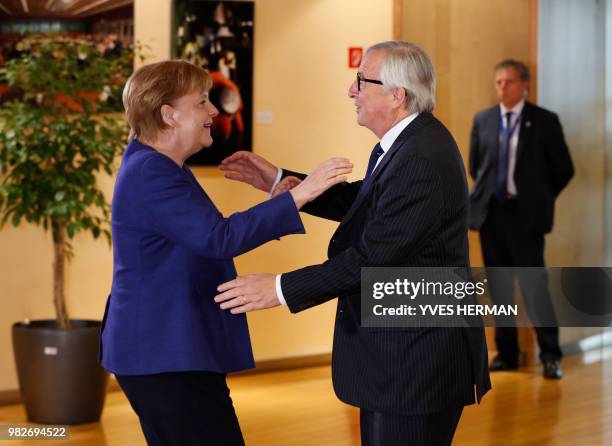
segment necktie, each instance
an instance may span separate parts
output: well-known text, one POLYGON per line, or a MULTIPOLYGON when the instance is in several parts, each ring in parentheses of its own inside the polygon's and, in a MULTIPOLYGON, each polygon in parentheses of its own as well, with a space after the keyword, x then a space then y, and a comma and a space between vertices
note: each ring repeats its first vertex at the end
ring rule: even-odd
POLYGON ((511 122, 512 112, 508 112, 505 114, 506 122, 506 126, 501 139, 500 143, 497 167, 496 197, 499 202, 504 202, 507 198, 507 190, 508 170, 511 133, 511 122))
POLYGON ((363 181, 366 182, 372 173, 377 162, 379 158, 384 152, 382 148, 378 142, 372 151, 372 152, 370 156, 365 176, 363 181))

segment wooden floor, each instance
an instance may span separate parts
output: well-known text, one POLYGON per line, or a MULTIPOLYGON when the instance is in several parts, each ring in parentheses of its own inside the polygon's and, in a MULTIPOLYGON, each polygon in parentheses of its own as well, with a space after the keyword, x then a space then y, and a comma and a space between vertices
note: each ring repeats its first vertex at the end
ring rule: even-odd
MULTIPOLYGON (((454 441, 454 445, 479 446, 543 445, 566 446, 612 445, 612 350, 598 350, 564 360, 566 377, 560 382, 542 380, 539 367, 535 367, 511 373, 498 373, 493 375, 494 390, 487 395, 480 406, 469 406, 464 412, 454 441)), ((329 366, 290 371, 231 377, 230 386, 247 445, 252 446, 293 446, 318 445, 351 446, 359 444, 358 411, 339 402, 333 394, 329 366)), ((111 392, 108 397, 101 423, 72 427, 70 440, 63 442, 45 441, 44 445, 62 444, 96 446, 133 446, 145 444, 137 420, 121 392, 111 392)), ((22 406, 0 406, 0 424, 20 423, 26 422, 22 406)), ((39 442, 11 441, 10 445, 40 444, 39 442)))

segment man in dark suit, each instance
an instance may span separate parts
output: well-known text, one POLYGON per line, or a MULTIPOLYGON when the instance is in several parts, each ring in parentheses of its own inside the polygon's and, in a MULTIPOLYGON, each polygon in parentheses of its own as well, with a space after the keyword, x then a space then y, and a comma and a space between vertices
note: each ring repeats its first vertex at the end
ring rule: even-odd
MULTIPOLYGON (((495 66, 495 87, 500 104, 476 114, 471 134, 469 170, 475 182, 471 195, 470 227, 479 231, 485 267, 544 267, 544 235, 552 230, 555 199, 572 178, 574 171, 572 162, 557 115, 525 100, 529 79, 529 71, 523 63, 513 60, 506 60, 495 66)), ((559 379, 563 376, 560 362, 562 355, 559 345, 559 333, 547 284, 536 291, 530 283, 529 269, 524 269, 518 276, 526 308, 535 326, 544 376, 550 379, 559 379)), ((519 348, 516 329, 511 323, 496 327, 496 341, 498 354, 489 367, 491 371, 513 370, 518 367, 519 348)), ((511 270, 488 269, 489 285, 493 300, 501 305, 514 301, 514 275, 511 270)))
MULTIPOLYGON (((468 200, 466 176, 460 154, 451 134, 432 114, 435 95, 435 73, 429 57, 422 49, 410 43, 393 41, 378 44, 368 49, 348 94, 355 102, 358 123, 370 129, 380 140, 373 150, 364 180, 341 184, 329 190, 303 210, 310 214, 341 222, 329 244, 328 261, 279 275, 262 274, 240 277, 219 287, 221 294, 215 298, 226 309, 237 313, 286 304, 294 314, 339 296, 334 337, 332 372, 335 392, 341 400, 360 409, 362 445, 450 445, 464 406, 480 400, 490 387, 486 358, 486 345, 482 328, 367 328, 361 326, 360 287, 361 268, 371 266, 397 266, 420 267, 449 266, 466 267, 468 263, 467 225, 468 200)), ((227 159, 222 165, 227 177, 247 182, 265 190, 270 190, 276 178, 302 175, 278 169, 257 155, 241 152, 227 159)))

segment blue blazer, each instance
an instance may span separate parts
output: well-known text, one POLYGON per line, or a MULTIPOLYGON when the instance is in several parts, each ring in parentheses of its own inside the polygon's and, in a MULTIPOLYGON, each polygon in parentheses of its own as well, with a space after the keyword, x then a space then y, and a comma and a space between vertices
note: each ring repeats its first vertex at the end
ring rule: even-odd
POLYGON ((127 146, 117 178, 112 204, 112 225, 114 262, 112 288, 107 303, 102 327, 100 353, 102 365, 106 370, 119 375, 137 375, 176 371, 202 370, 223 373, 251 368, 254 364, 246 317, 221 310, 213 300, 218 285, 237 277, 233 258, 271 240, 293 233, 304 233, 304 228, 292 197, 285 193, 242 212, 224 218, 199 184, 187 166, 180 167, 169 158, 133 139, 127 146))

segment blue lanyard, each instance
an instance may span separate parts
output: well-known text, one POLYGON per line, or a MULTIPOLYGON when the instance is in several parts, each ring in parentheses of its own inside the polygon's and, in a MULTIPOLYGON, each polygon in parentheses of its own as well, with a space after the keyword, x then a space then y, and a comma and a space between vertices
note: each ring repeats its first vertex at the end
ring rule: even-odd
MULTIPOLYGON (((507 137, 509 142, 511 140, 514 133, 518 126, 521 121, 522 114, 519 114, 513 125, 511 127, 508 132, 508 136, 507 137)), ((504 117, 500 113, 499 128, 500 140, 503 140, 505 136, 507 129, 504 128, 504 117)))

